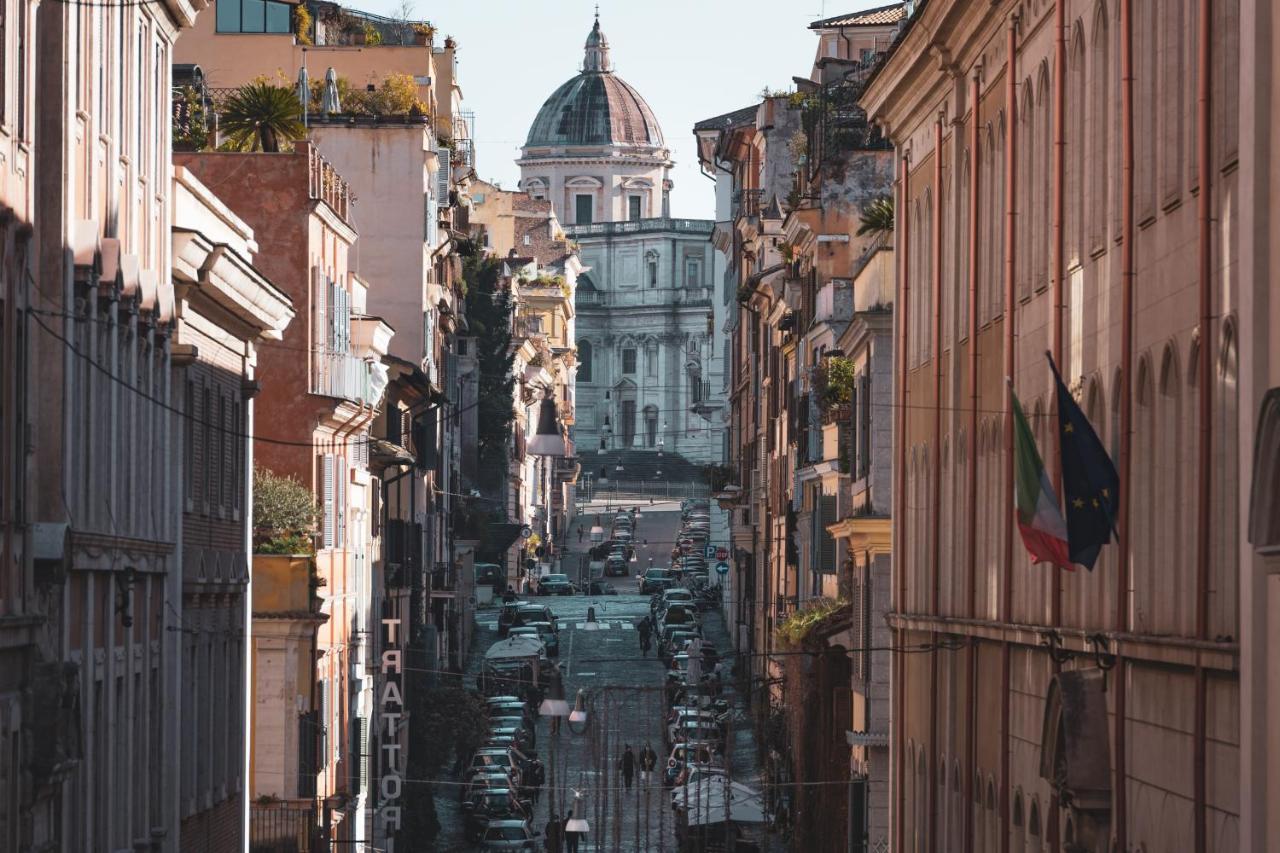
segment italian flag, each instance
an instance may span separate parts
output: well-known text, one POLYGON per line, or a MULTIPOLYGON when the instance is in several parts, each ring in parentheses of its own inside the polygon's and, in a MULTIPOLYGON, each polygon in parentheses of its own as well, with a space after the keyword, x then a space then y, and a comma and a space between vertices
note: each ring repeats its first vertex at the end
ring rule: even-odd
POLYGON ((1038 450, 1033 435, 1017 397, 1011 392, 1014 417, 1015 453, 1015 498, 1018 527, 1024 544, 1036 563, 1047 562, 1069 569, 1073 568, 1069 555, 1067 526, 1038 450))

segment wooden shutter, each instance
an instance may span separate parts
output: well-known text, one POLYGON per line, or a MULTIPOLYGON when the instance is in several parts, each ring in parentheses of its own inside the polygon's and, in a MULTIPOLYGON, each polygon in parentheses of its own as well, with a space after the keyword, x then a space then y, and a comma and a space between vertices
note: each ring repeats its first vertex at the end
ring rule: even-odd
POLYGON ((360 716, 352 718, 351 732, 352 736, 351 753, 351 770, 350 781, 351 793, 356 795, 367 788, 369 775, 368 720, 360 716))
POLYGON ((322 547, 328 549, 335 548, 335 456, 328 454, 321 456, 322 533, 322 547))
POLYGON ((335 470, 336 485, 335 506, 336 529, 335 536, 335 547, 346 547, 347 499, 347 491, 346 487, 348 475, 347 460, 343 457, 335 457, 335 470))
POLYGON ((859 431, 859 476, 864 477, 869 473, 871 440, 872 400, 870 392, 870 374, 869 367, 862 377, 860 397, 861 401, 859 431))
POLYGON ((449 191, 451 180, 451 158, 452 152, 450 148, 442 147, 439 150, 439 169, 437 175, 437 181, 436 194, 438 206, 446 208, 449 204, 449 191))
POLYGON ((818 532, 818 540, 820 545, 818 571, 823 572, 834 572, 836 568, 836 552, 834 539, 827 529, 828 525, 834 524, 836 520, 836 496, 820 495, 819 500, 819 511, 817 515, 820 528, 818 532))

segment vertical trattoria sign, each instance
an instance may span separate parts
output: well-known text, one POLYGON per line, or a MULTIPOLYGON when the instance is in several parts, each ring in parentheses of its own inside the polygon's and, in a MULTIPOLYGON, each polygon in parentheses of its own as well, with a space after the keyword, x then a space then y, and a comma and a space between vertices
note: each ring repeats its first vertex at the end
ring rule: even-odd
POLYGON ((383 684, 379 700, 378 739, 380 751, 383 758, 379 794, 380 806, 378 812, 386 853, 395 853, 395 836, 401 826, 401 808, 399 802, 403 785, 401 770, 403 763, 398 730, 400 721, 404 715, 404 703, 401 689, 402 673, 402 652, 398 647, 398 631, 401 621, 398 617, 381 619, 386 631, 386 642, 381 657, 380 667, 383 684))

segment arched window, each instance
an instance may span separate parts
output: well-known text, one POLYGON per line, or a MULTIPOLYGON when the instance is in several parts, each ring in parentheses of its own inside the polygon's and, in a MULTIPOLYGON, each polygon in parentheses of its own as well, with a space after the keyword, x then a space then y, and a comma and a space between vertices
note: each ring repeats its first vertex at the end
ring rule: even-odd
POLYGON ((577 356, 578 367, 576 378, 578 382, 588 383, 592 381, 593 359, 593 355, 592 346, 589 340, 584 339, 579 341, 577 347, 578 351, 577 356))
POLYGON ((1035 246, 1035 286, 1037 290, 1047 287, 1049 279, 1050 249, 1052 229, 1052 184, 1054 139, 1053 112, 1048 63, 1041 64, 1037 87, 1037 104, 1039 129, 1037 135, 1036 168, 1039 184, 1039 209, 1036 213, 1035 246))
POLYGON ((1166 3, 1160 3, 1160 14, 1151 20, 1160 30, 1159 71, 1157 75, 1159 136, 1158 145, 1144 149, 1156 151, 1160 169, 1160 199, 1162 203, 1176 197, 1180 190, 1180 171, 1183 163, 1184 141, 1183 120, 1184 102, 1189 108, 1190 102, 1183 91, 1185 67, 1195 60, 1186 56, 1184 39, 1195 34, 1187 31, 1185 20, 1185 8, 1187 4, 1181 0, 1166 3))
POLYGON ((1239 636, 1238 621, 1238 583, 1239 537, 1231 534, 1238 526, 1239 500, 1238 432, 1239 428, 1238 368, 1238 346, 1234 322, 1229 318, 1223 325, 1219 350, 1220 354, 1215 371, 1212 478, 1211 510, 1214 519, 1210 526, 1213 558, 1210 576, 1209 636, 1239 636))
POLYGON ((1085 51, 1083 29, 1078 20, 1074 28, 1070 52, 1065 114, 1072 117, 1065 127, 1067 138, 1064 200, 1065 204, 1065 252, 1064 267, 1081 257, 1083 200, 1086 185, 1083 180, 1085 157, 1086 90, 1085 51))
POLYGON ((1027 827, 1027 832, 1029 839, 1029 849, 1038 853, 1041 849, 1041 834, 1042 836, 1040 811, 1038 803, 1038 799, 1033 797, 1029 807, 1027 827))
POLYGON ((1010 849, 1016 853, 1024 853, 1026 845, 1025 819, 1022 793, 1019 789, 1015 794, 1012 807, 1010 834, 1010 849))
MULTIPOLYGON (((1090 165, 1089 172, 1090 188, 1086 209, 1095 212, 1107 210, 1108 184, 1108 119, 1110 90, 1109 83, 1109 42, 1105 7, 1100 3, 1096 8, 1093 27, 1089 76, 1089 115, 1090 165)), ((1107 216, 1091 214, 1088 218, 1089 244, 1090 251, 1106 248, 1107 216)))
POLYGON ((1016 260, 1015 268, 1017 298, 1022 299, 1030 295, 1034 249, 1031 230, 1032 220, 1031 202, 1036 197, 1032 185, 1033 169, 1032 164, 1035 157, 1035 122, 1034 101, 1031 83, 1028 78, 1023 84, 1018 117, 1018 137, 1017 160, 1016 260))
POLYGON ((962 154, 961 175, 957 187, 956 201, 958 226, 955 230, 955 249, 957 260, 954 282, 958 332, 957 340, 966 340, 969 334, 970 290, 970 204, 971 180, 970 151, 966 148, 962 154))
MULTIPOLYGON (((1158 587, 1150 577, 1154 559, 1156 533, 1154 523, 1156 448, 1159 439, 1158 432, 1161 427, 1155 416, 1154 393, 1149 357, 1144 356, 1139 359, 1136 387, 1136 425, 1131 441, 1133 450, 1131 516, 1134 546, 1131 551, 1132 629, 1144 632, 1153 630, 1154 597, 1158 587)), ((1122 608, 1129 604, 1121 601, 1122 608)))
POLYGON ((1006 265, 1005 258, 1008 203, 1006 192, 1008 178, 1006 154, 1007 146, 1007 129, 1005 112, 1001 110, 994 129, 993 164, 993 191, 992 210, 995 215, 989 221, 991 225, 991 252, 989 284, 990 289, 989 300, 990 309, 989 316, 993 319, 1004 314, 1006 265))
MULTIPOLYGON (((1166 345, 1162 355, 1155 417, 1159 434, 1158 445, 1155 452, 1155 489, 1150 498, 1164 503, 1168 510, 1160 515, 1159 526, 1164 529, 1160 535, 1153 535, 1156 562, 1172 575, 1172 583, 1163 583, 1158 622, 1166 631, 1188 635, 1194 631, 1194 585, 1195 523, 1184 514, 1184 502, 1176 500, 1165 502, 1164 496, 1181 495, 1188 486, 1185 479, 1188 464, 1192 464, 1188 454, 1184 455, 1185 419, 1182 410, 1182 388, 1176 356, 1172 345, 1166 345)), ((1194 420, 1195 412, 1187 414, 1194 420)))

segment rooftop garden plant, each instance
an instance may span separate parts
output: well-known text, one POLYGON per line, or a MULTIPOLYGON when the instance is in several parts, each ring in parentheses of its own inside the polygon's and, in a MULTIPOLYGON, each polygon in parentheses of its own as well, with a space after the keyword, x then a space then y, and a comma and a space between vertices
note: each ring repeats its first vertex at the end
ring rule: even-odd
POLYGON ((853 361, 847 357, 834 356, 825 360, 814 369, 813 382, 819 408, 825 411, 850 405, 857 377, 853 361))
POLYGON ((262 466, 255 466, 253 477, 253 536, 255 554, 310 554, 314 552, 314 536, 319 516, 317 505, 310 489, 293 477, 279 475, 262 466))
POLYGON ((226 138, 225 146, 231 150, 246 152, 276 152, 292 149, 292 143, 305 137, 306 131, 301 119, 301 104, 292 89, 263 81, 256 81, 239 88, 224 102, 220 115, 220 127, 226 138))
POLYGON ((776 635, 783 644, 793 647, 802 645, 814 630, 842 609, 849 607, 850 601, 844 598, 818 598, 810 601, 787 617, 776 629, 776 635))

